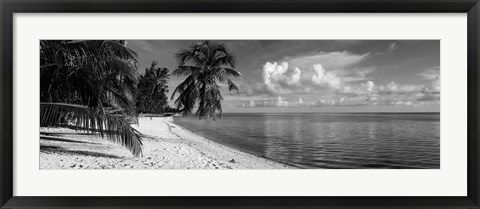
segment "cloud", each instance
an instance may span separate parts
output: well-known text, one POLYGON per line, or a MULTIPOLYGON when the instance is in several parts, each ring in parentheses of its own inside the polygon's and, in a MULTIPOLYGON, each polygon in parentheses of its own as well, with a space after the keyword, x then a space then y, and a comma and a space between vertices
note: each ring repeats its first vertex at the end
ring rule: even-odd
POLYGON ((440 101, 440 95, 438 94, 420 94, 420 97, 415 101, 440 101))
POLYGON ((345 86, 335 93, 342 95, 349 95, 353 96, 366 95, 381 96, 385 97, 391 95, 395 96, 408 95, 428 94, 435 93, 439 93, 440 89, 439 90, 439 85, 432 85, 437 83, 435 81, 431 84, 420 85, 410 84, 400 84, 393 81, 387 84, 383 85, 377 85, 372 81, 366 81, 368 82, 361 83, 357 85, 353 85, 345 86))
MULTIPOLYGON (((315 66, 316 74, 322 76, 312 77, 312 80, 316 80, 324 85, 327 85, 331 92, 324 94, 318 94, 318 91, 308 94, 303 93, 302 96, 295 99, 288 99, 282 96, 277 96, 276 99, 264 100, 252 100, 248 102, 244 102, 239 106, 244 107, 312 107, 335 106, 385 106, 396 105, 419 106, 435 103, 439 103, 440 99, 439 89, 437 91, 425 90, 428 88, 432 88, 430 84, 423 85, 401 84, 393 81, 387 84, 381 85, 377 85, 371 80, 361 83, 345 83, 336 87, 336 83, 330 84, 331 80, 336 80, 338 77, 327 79, 326 72, 321 66, 315 66)), ((295 97, 301 94, 288 94, 287 97, 295 97)))
POLYGON ((266 62, 262 70, 263 88, 258 88, 258 86, 252 86, 247 92, 266 93, 272 95, 288 94, 322 89, 333 90, 338 90, 343 88, 345 82, 359 82, 368 79, 367 75, 373 72, 374 67, 352 68, 352 65, 356 64, 366 59, 370 53, 360 54, 353 54, 347 51, 335 51, 331 52, 321 52, 293 57, 287 57, 281 63, 273 62, 266 62))
POLYGON ((373 90, 375 86, 375 85, 373 81, 367 81, 364 85, 368 92, 369 90, 369 92, 373 91, 373 90))
POLYGON ((278 96, 278 97, 274 99, 264 100, 251 100, 247 102, 245 102, 239 105, 239 107, 287 107, 291 106, 290 102, 288 101, 284 98, 280 96, 278 96))
POLYGON ((426 93, 440 93, 440 66, 436 66, 425 69, 422 73, 419 74, 423 79, 427 80, 431 80, 431 83, 425 86, 423 90, 426 93))
POLYGON ((424 79, 427 80, 434 80, 440 77, 440 66, 434 66, 436 67, 431 67, 424 70, 423 71, 422 73, 418 74, 419 75, 424 79))
POLYGON ((277 99, 263 100, 251 100, 247 102, 243 102, 239 107, 288 107, 292 108, 297 107, 319 107, 342 106, 391 106, 395 105, 418 106, 435 103, 439 103, 439 95, 424 94, 420 93, 420 94, 389 95, 382 96, 373 94, 369 95, 331 95, 318 97, 312 100, 306 101, 302 98, 298 98, 297 100, 288 100, 282 97, 278 97, 277 99))
POLYGON ((301 98, 298 99, 298 104, 301 105, 303 104, 303 99, 301 98))
POLYGON ((440 81, 440 77, 439 75, 436 79, 432 80, 432 82, 428 85, 427 85, 423 88, 423 92, 428 93, 435 93, 439 94, 440 92, 440 85, 441 87, 440 81))
MULTIPOLYGON (((289 58, 290 62, 284 61, 280 63, 274 62, 266 62, 262 69, 262 81, 241 86, 246 95, 256 95, 273 96, 272 99, 253 99, 239 103, 241 107, 309 107, 332 106, 359 106, 392 105, 405 105, 418 106, 440 102, 440 79, 439 66, 428 68, 418 75, 424 80, 429 81, 425 84, 402 84, 394 81, 384 84, 376 84, 372 76, 375 66, 363 66, 359 68, 356 64, 367 58, 369 54, 357 55, 346 52, 332 52, 330 53, 322 53, 306 57, 289 58), (314 64, 312 60, 320 61, 329 56, 332 60, 322 60, 326 63, 318 62, 314 64)), ((392 43, 389 48, 395 50, 396 44, 392 43)))
POLYGON ((366 80, 370 77, 366 76, 373 72, 374 67, 370 67, 359 69, 351 72, 328 70, 321 64, 315 64, 310 68, 304 69, 296 68, 292 70, 288 68, 290 63, 284 62, 280 64, 267 62, 263 67, 262 74, 263 82, 259 85, 249 85, 245 90, 248 94, 263 93, 271 95, 277 95, 297 93, 303 93, 323 91, 334 91, 343 94, 350 94, 355 95, 375 93, 383 95, 394 94, 407 94, 413 92, 425 92, 432 93, 440 91, 440 81, 439 76, 428 85, 399 84, 393 81, 389 84, 377 86, 372 80, 366 80), (358 83, 362 81, 367 81, 363 83, 358 83))
POLYGON ((290 85, 301 85, 300 81, 301 77, 301 72, 299 68, 295 68, 293 71, 292 75, 291 73, 290 75, 287 79, 287 84, 290 85))
POLYGON ((222 88, 226 94, 230 95, 241 96, 250 96, 248 97, 257 96, 267 95, 271 93, 266 91, 265 84, 261 83, 252 80, 248 82, 242 81, 235 81, 239 90, 238 93, 234 91, 230 91, 229 92, 227 88, 222 88))
POLYGON ((268 62, 263 66, 262 73, 262 82, 260 86, 254 84, 246 87, 245 92, 250 93, 255 93, 274 95, 278 95, 296 93, 302 93, 321 90, 329 91, 342 90, 346 85, 346 83, 360 82, 368 79, 367 75, 373 72, 374 67, 357 68, 354 70, 349 71, 337 70, 327 70, 323 64, 318 63, 306 68, 302 68, 297 67, 293 69, 289 69, 290 64, 287 62, 283 62, 279 64, 275 61, 274 63, 268 62))
POLYGON ((425 101, 439 101, 439 98, 433 97, 427 99, 424 94, 419 94, 397 95, 386 95, 382 96, 374 94, 368 95, 346 95, 334 97, 333 98, 321 99, 315 102, 310 102, 310 107, 333 106, 380 106, 403 105, 408 105, 406 106, 415 105, 421 105, 425 104, 425 101))
POLYGON ((364 81, 373 78, 369 77, 373 72, 375 68, 376 67, 365 67, 363 68, 355 68, 351 70, 348 71, 351 72, 351 75, 347 75, 343 77, 342 78, 343 81, 347 83, 350 82, 357 82, 364 81))
POLYGON ((322 52, 294 57, 290 58, 289 57, 284 60, 289 63, 292 67, 307 68, 319 63, 320 63, 327 69, 337 70, 346 68, 354 64, 359 63, 367 58, 371 53, 359 54, 353 54, 347 51, 334 51, 332 52, 322 52))
POLYGON ((405 84, 400 84, 393 81, 385 85, 377 85, 372 81, 368 81, 355 86, 347 86, 337 93, 346 97, 338 105, 412 105, 417 106, 431 103, 420 102, 418 101, 440 102, 439 85, 433 85, 436 83, 436 79, 432 84, 421 85, 405 84), (429 90, 434 89, 436 90, 429 90))
MULTIPOLYGON (((270 63, 264 71, 270 72, 268 66, 277 66, 271 75, 274 76, 265 76, 265 83, 269 86, 257 87, 257 90, 268 88, 268 92, 273 93, 268 95, 289 95, 289 97, 296 94, 327 95, 334 96, 334 98, 323 98, 317 101, 306 101, 302 99, 301 102, 290 102, 289 105, 304 106, 347 105, 405 105, 412 101, 439 101, 440 85, 440 76, 426 84, 401 84, 394 81, 382 85, 378 85, 372 80, 368 80, 364 82, 345 82, 346 77, 335 71, 328 71, 320 64, 314 65, 312 69, 303 71, 298 68, 298 74, 302 75, 299 80, 298 78, 293 79, 295 73, 289 72, 287 62, 280 66, 270 63), (294 84, 286 82, 290 80, 295 80, 294 84)), ((277 103, 282 105, 275 106, 287 106, 283 103, 277 103)))
POLYGON ((330 88, 334 89, 338 89, 342 88, 343 84, 343 82, 341 78, 333 72, 327 72, 323 67, 321 64, 314 64, 313 67, 315 73, 311 78, 314 84, 318 86, 330 88))
POLYGON ((377 93, 380 94, 388 94, 386 95, 395 94, 408 94, 414 92, 421 92, 425 86, 421 85, 403 84, 399 84, 393 81, 386 85, 379 86, 378 89, 377 93))
POLYGON ((265 89, 269 92, 274 94, 289 93, 293 92, 288 88, 284 87, 299 87, 302 85, 300 79, 301 81, 301 70, 297 68, 293 70, 289 71, 287 62, 283 62, 280 64, 267 62, 263 67, 262 73, 263 79, 263 84, 265 85, 265 89))
POLYGON ((389 45, 388 50, 387 52, 391 52, 395 50, 396 48, 396 42, 393 42, 393 43, 389 45))

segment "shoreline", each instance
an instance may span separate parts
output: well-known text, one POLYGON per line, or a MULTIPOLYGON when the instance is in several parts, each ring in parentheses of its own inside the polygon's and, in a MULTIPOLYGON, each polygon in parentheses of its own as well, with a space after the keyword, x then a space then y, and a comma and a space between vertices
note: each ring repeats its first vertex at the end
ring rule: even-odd
POLYGON ((207 137, 197 134, 196 134, 187 128, 182 125, 176 123, 175 124, 174 119, 171 123, 176 125, 178 127, 184 131, 189 133, 190 134, 196 136, 194 137, 199 137, 209 142, 210 143, 216 144, 216 146, 220 146, 224 148, 222 149, 228 150, 234 152, 239 152, 247 155, 251 155, 252 157, 264 159, 271 162, 280 164, 286 166, 290 168, 297 168, 295 166, 280 162, 270 159, 245 151, 230 147, 217 142, 207 137))
POLYGON ((178 124, 173 121, 171 123, 175 124, 177 126, 187 132, 198 137, 200 137, 204 140, 208 141, 217 145, 217 146, 221 146, 225 148, 224 149, 232 150, 235 152, 239 152, 250 155, 254 157, 255 157, 263 159, 284 165, 291 168, 299 168, 292 165, 277 161, 271 159, 256 155, 256 154, 241 150, 231 147, 224 145, 213 140, 207 137, 197 134, 190 130, 186 127, 180 124, 178 124))
POLYGON ((143 157, 136 158, 126 149, 98 136, 76 132, 67 128, 41 128, 40 147, 40 169, 291 169, 295 167, 251 154, 217 143, 212 140, 196 134, 182 126, 174 123, 173 117, 147 117, 138 117, 139 124, 131 125, 146 136, 143 139, 143 157))

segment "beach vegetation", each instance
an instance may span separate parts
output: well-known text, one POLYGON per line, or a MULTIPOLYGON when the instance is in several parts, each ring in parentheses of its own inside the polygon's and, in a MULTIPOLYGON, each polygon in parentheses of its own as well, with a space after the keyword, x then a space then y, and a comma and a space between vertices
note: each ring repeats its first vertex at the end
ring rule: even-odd
POLYGON ((141 75, 137 86, 138 92, 136 104, 137 110, 140 113, 161 114, 170 111, 168 103, 168 98, 167 94, 169 90, 168 89, 169 69, 157 67, 158 63, 159 62, 153 61, 150 67, 145 69, 145 74, 141 75))
POLYGON ((142 134, 130 125, 137 121, 137 113, 135 105, 135 94, 139 76, 137 70, 137 53, 128 47, 125 41, 115 40, 40 40, 40 123, 40 127, 67 126, 76 130, 97 134, 123 146, 130 150, 134 156, 142 155, 142 134))
POLYGON ((235 70, 235 59, 232 53, 228 51, 224 43, 209 41, 201 41, 191 45, 189 48, 180 50, 176 55, 178 62, 178 67, 172 73, 173 76, 186 76, 186 79, 176 87, 171 97, 174 101, 177 109, 184 114, 188 115, 192 114, 195 108, 197 108, 195 114, 199 119, 214 120, 217 116, 221 117, 222 111, 222 103, 223 98, 221 94, 221 88, 219 84, 223 84, 227 86, 228 91, 238 91, 238 88, 231 78, 241 76, 240 72, 235 70))

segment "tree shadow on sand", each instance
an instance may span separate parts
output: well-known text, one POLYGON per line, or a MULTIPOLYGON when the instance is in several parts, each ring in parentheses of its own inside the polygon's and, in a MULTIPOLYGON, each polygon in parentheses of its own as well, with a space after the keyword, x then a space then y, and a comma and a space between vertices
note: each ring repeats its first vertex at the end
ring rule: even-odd
POLYGON ((79 132, 81 131, 71 132, 46 132, 40 131, 41 136, 42 135, 52 136, 56 136, 73 135, 94 135, 93 133, 79 132))
POLYGON ((80 141, 64 138, 56 137, 44 136, 40 136, 40 139, 45 140, 59 142, 67 142, 74 143, 91 144, 99 144, 101 143, 88 142, 80 141))
POLYGON ((71 155, 77 155, 86 156, 97 157, 110 158, 117 159, 121 159, 123 158, 113 155, 105 154, 97 152, 88 151, 78 150, 67 150, 61 147, 55 146, 51 146, 41 145, 40 147, 40 151, 44 153, 52 154, 71 155))

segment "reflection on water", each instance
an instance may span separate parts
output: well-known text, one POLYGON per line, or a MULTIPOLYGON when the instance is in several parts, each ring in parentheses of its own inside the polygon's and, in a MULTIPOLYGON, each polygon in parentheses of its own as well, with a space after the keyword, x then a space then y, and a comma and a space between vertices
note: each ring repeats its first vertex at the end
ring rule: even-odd
POLYGON ((195 118, 177 117, 175 121, 190 130, 213 140, 240 150, 281 162, 303 168, 440 168, 440 115, 423 113, 405 113, 389 114, 385 113, 373 114, 368 114, 225 114, 222 119, 212 122, 201 121, 195 118))

